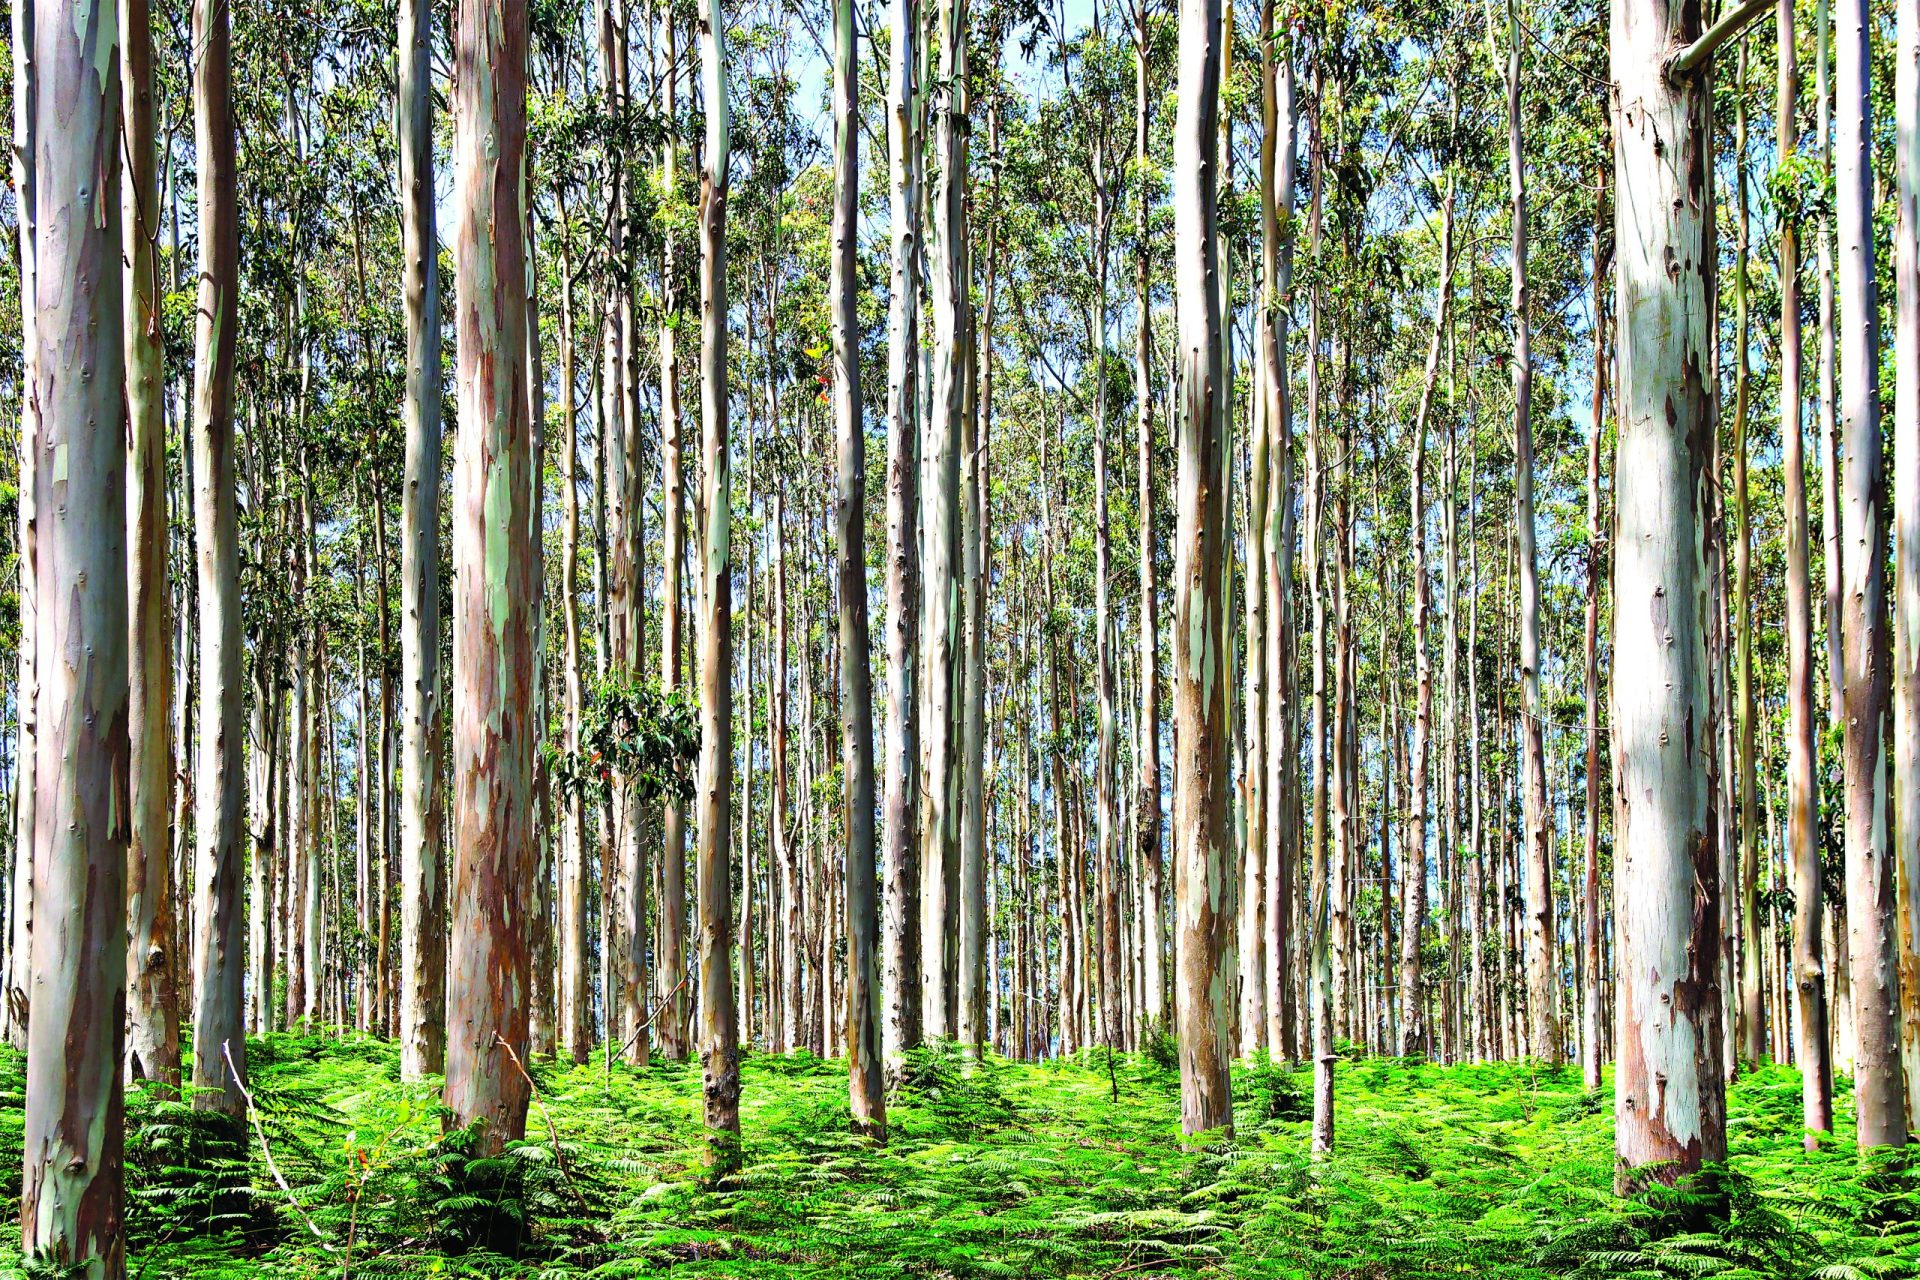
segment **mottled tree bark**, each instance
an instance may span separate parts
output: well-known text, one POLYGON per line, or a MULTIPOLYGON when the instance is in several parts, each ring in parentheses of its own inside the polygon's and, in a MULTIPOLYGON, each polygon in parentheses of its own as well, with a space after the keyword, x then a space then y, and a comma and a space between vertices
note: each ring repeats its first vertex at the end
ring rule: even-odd
POLYGON ((124 275, 124 349, 129 447, 126 506, 128 548, 130 797, 131 823, 127 870, 127 1073, 177 1089, 180 1082, 179 1009, 174 978, 176 949, 170 855, 174 768, 170 732, 172 670, 163 374, 157 241, 159 216, 151 30, 146 0, 120 0, 119 24, 124 38, 122 93, 125 166, 121 196, 124 275))
POLYGON ((1893 801, 1900 1001, 1900 1054, 1906 1086, 1907 1132, 1920 1131, 1920 0, 1898 0, 1895 108, 1896 227, 1894 245, 1896 295, 1894 465, 1894 758, 1893 801))
POLYGON ((1181 0, 1179 15, 1179 102, 1175 135, 1174 200, 1180 359, 1174 657, 1176 737, 1176 995, 1184 1133, 1191 1135, 1233 1127, 1228 1073, 1232 915, 1228 697, 1226 630, 1221 598, 1227 535, 1227 396, 1219 278, 1220 245, 1217 231, 1219 99, 1223 38, 1221 0, 1181 0))
POLYGON ((928 1038, 946 1038, 956 1033, 952 1013, 956 941, 948 921, 957 904, 959 717, 955 695, 960 641, 959 484, 967 354, 966 309, 970 277, 967 246, 967 54, 968 0, 937 0, 939 74, 934 81, 938 115, 934 152, 939 166, 928 227, 932 256, 929 273, 933 334, 930 410, 924 429, 921 487, 922 586, 922 784, 925 819, 921 831, 921 913, 922 1031, 928 1038))
POLYGON ((414 1076, 440 1071, 445 1052, 445 886, 441 871, 439 782, 443 707, 439 668, 439 519, 441 480, 441 313, 433 180, 432 9, 422 0, 400 0, 397 110, 404 312, 406 327, 406 380, 402 411, 405 459, 401 504, 402 687, 399 815, 401 871, 401 1054, 403 1075, 414 1076))
POLYGON ((528 27, 525 0, 458 0, 455 17, 454 160, 458 438, 453 491, 453 861, 445 1102, 455 1126, 480 1125, 477 1151, 491 1154, 524 1133, 529 1087, 510 1057, 528 1052, 530 985, 525 874, 533 827, 533 577, 537 557, 529 544, 530 430, 527 388, 523 185, 528 27))
POLYGON ((856 1131, 881 1139, 885 1133, 885 1097, 878 1028, 878 931, 875 856, 871 670, 865 544, 865 440, 859 372, 860 329, 857 307, 859 92, 853 0, 835 0, 833 7, 833 151, 832 257, 829 291, 833 369, 833 407, 837 445, 837 486, 834 521, 837 552, 837 601, 843 687, 842 731, 847 971, 844 1014, 852 1117, 856 1131))
POLYGON ((919 283, 921 95, 918 87, 920 0, 891 0, 891 56, 887 105, 891 223, 891 286, 889 291, 886 630, 887 638, 884 862, 886 888, 882 942, 885 1063, 890 1075, 902 1070, 906 1050, 919 1044, 921 1027, 919 932, 920 863, 916 822, 919 740, 919 543, 918 446, 919 283))
POLYGON ((30 855, 35 882, 31 966, 35 987, 28 1021, 20 1243, 27 1258, 67 1275, 116 1280, 124 1274, 123 1111, 122 1054, 125 1039, 129 750, 126 470, 119 143, 121 71, 113 8, 98 5, 75 12, 43 5, 33 24, 33 136, 37 243, 32 396, 39 412, 30 483, 43 499, 38 526, 36 645, 39 712, 35 843, 30 855))
MULTIPOLYGON (((1832 1131, 1832 1081, 1824 943, 1824 898, 1818 833, 1817 738, 1803 411, 1798 225, 1793 209, 1783 209, 1779 240, 1780 326, 1780 387, 1788 649, 1787 799, 1786 852, 1794 901, 1792 963, 1796 1018, 1794 1049, 1802 1077, 1803 1117, 1808 1150, 1815 1149, 1818 1134, 1832 1131)), ((1776 0, 1778 87, 1776 151, 1782 166, 1794 156, 1798 129, 1796 121, 1797 72, 1792 0, 1776 0)))
POLYGON ((1135 397, 1139 600, 1138 623, 1139 706, 1136 749, 1137 777, 1135 836, 1142 862, 1143 972, 1143 1015, 1148 1026, 1163 1027, 1166 1019, 1165 932, 1160 745, 1160 687, 1158 661, 1158 614, 1156 511, 1153 452, 1151 249, 1146 226, 1151 194, 1147 183, 1151 113, 1148 64, 1150 37, 1147 0, 1134 0, 1135 160, 1139 186, 1134 207, 1134 267, 1135 347, 1133 373, 1135 397))
POLYGON ((1536 560, 1532 433, 1530 411, 1532 381, 1530 305, 1527 278, 1528 222, 1521 106, 1522 53, 1518 0, 1509 0, 1509 42, 1506 74, 1509 180, 1511 207, 1511 290, 1515 525, 1519 571, 1519 657, 1523 701, 1521 735, 1525 788, 1528 1040, 1531 1054, 1556 1067, 1562 1060, 1563 1049, 1555 1007, 1558 984, 1552 879, 1552 827, 1547 790, 1544 741, 1545 707, 1540 685, 1540 602, 1536 560))
POLYGON ((730 967, 731 900, 732 664, 728 421, 726 232, 730 117, 725 29, 721 0, 706 0, 702 49, 706 128, 699 208, 701 235, 701 383, 704 587, 701 598, 700 663, 702 742, 697 796, 697 847, 698 955, 700 999, 699 1042, 705 1117, 713 1166, 719 1171, 731 1170, 739 1161, 739 1052, 730 967))
POLYGON ((1889 845, 1889 758, 1885 739, 1891 689, 1889 623, 1886 590, 1886 486, 1878 408, 1879 347, 1874 257, 1869 72, 1870 15, 1864 0, 1839 0, 1836 37, 1835 224, 1838 242, 1840 479, 1842 537, 1845 548, 1841 620, 1844 672, 1843 782, 1845 798, 1846 901, 1855 1030, 1855 1102, 1860 1146, 1903 1146, 1909 1135, 1899 1050, 1894 854, 1889 845))
POLYGON ((1725 1156, 1725 1097, 1720 1063, 1719 866, 1711 809, 1712 758, 1706 640, 1709 619, 1705 535, 1712 411, 1705 374, 1712 334, 1709 304, 1713 275, 1707 231, 1707 93, 1700 79, 1670 83, 1664 65, 1673 51, 1699 35, 1699 8, 1662 0, 1613 0, 1611 40, 1617 189, 1637 196, 1616 201, 1616 297, 1620 328, 1617 363, 1613 666, 1610 699, 1615 789, 1616 1066, 1616 1185, 1624 1192, 1649 1180, 1671 1182, 1725 1156))
POLYGON ((245 963, 242 877, 242 647, 233 409, 233 377, 239 279, 235 150, 230 81, 230 25, 227 5, 201 0, 194 7, 194 83, 200 255, 193 400, 194 510, 199 607, 199 741, 194 784, 196 849, 194 933, 194 1106, 242 1115, 245 1050, 242 1000, 245 963))
MULTIPOLYGON (((31 944, 36 798, 36 610, 37 500, 32 481, 39 415, 33 395, 21 396, 17 460, 18 647, 15 692, 16 717, 13 867, 8 902, 10 914, 4 1016, 8 1039, 15 1049, 25 1050, 31 986, 31 944)), ((12 66, 14 125, 12 156, 21 313, 21 386, 30 387, 35 384, 36 228, 34 97, 37 71, 34 4, 16 2, 12 7, 12 66)))

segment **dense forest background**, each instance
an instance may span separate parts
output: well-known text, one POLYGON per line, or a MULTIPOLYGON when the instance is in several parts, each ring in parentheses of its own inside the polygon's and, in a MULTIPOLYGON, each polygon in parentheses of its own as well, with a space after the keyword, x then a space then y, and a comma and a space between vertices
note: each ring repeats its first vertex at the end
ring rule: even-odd
POLYGON ((0 638, 4 1024, 17 1056, 24 1247, 33 1266, 241 1268, 270 1252, 306 1270, 484 1255, 505 1266, 1116 1274, 1127 1271, 1895 1274, 1913 1261, 1906 1146, 1920 1093, 1920 3, 1521 0, 1412 4, 522 1, 18 4, 6 50, 14 182, 0 207, 14 250, 0 267, 0 638), (1109 1168, 1046 1154, 1080 1136, 1126 1153, 1109 1168), (943 1227, 1016 1214, 994 1237, 943 1227), (1038 1199, 987 1204, 982 1179, 1038 1199), (919 1167, 951 1147, 966 1177, 919 1167))

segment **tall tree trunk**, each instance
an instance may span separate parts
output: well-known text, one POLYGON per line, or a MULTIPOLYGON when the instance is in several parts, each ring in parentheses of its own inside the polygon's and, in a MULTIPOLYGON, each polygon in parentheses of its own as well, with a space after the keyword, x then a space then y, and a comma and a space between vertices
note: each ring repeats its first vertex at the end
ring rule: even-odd
POLYGON ((1307 751, 1311 790, 1311 835, 1306 927, 1310 957, 1308 984, 1311 1053, 1314 1072, 1312 1148, 1316 1154, 1331 1151, 1334 1139, 1334 1063, 1328 848, 1327 687, 1325 483, 1320 395, 1320 289, 1317 275, 1321 259, 1324 158, 1320 101, 1325 88, 1322 67, 1315 65, 1309 135, 1309 259, 1315 274, 1309 288, 1306 371, 1307 391, 1307 496, 1305 577, 1312 601, 1310 745, 1307 751))
POLYGON ((701 234, 701 385, 704 578, 699 629, 702 738, 698 791, 697 885, 700 1012, 699 1044, 706 1123, 715 1170, 731 1170, 739 1161, 739 1053, 730 968, 732 913, 730 874, 732 761, 732 659, 728 424, 726 231, 730 118, 725 30, 721 0, 706 0, 702 46, 706 133, 699 207, 701 234))
POLYGON ((453 501, 453 718, 454 856, 445 1102, 455 1125, 482 1125, 477 1151, 489 1155, 524 1133, 529 1088, 509 1055, 526 1056, 529 1040, 529 947, 522 895, 533 828, 533 735, 522 730, 532 717, 534 550, 529 544, 530 434, 527 392, 523 172, 528 41, 527 10, 519 0, 459 0, 454 25, 456 76, 453 96, 457 375, 460 420, 453 501))
MULTIPOLYGON (((663 324, 660 341, 660 359, 663 489, 661 682, 668 691, 680 687, 684 639, 682 613, 685 524, 684 440, 674 332, 663 324)), ((661 898, 657 905, 660 946, 658 983, 671 992, 669 1006, 660 1012, 657 1030, 663 1053, 671 1061, 684 1061, 689 1053, 686 992, 679 984, 686 969, 686 860, 685 811, 677 799, 669 799, 663 817, 665 835, 661 873, 661 898)), ((674 23, 670 10, 664 19, 669 102, 674 84, 674 23)), ((663 162, 664 181, 671 186, 674 164, 670 141, 663 162)), ((633 919, 637 930, 644 915, 636 909, 633 919)), ((670 248, 666 273, 670 277, 673 270, 670 248)))
POLYGON ((199 744, 195 768, 194 1067, 194 1106, 238 1117, 244 1109, 244 912, 242 888, 242 646, 233 408, 235 334, 238 322, 238 208, 229 62, 230 31, 228 6, 204 0, 194 6, 194 80, 200 257, 193 398, 194 508, 199 606, 199 744))
MULTIPOLYGON (((580 531, 575 341, 571 226, 564 184, 557 194, 562 229, 560 347, 562 529, 560 586, 563 624, 562 659, 565 748, 569 759, 579 764, 583 694, 580 663, 579 562, 580 531)), ((577 1065, 587 1062, 592 1048, 590 979, 588 973, 588 896, 584 799, 579 786, 567 786, 563 803, 557 929, 559 944, 559 1046, 577 1065)))
POLYGON ((961 435, 963 427, 968 270, 966 211, 967 177, 967 0, 937 0, 939 39, 937 155, 939 170, 928 229, 934 258, 930 268, 933 345, 931 411, 925 427, 921 492, 922 552, 922 787, 927 807, 921 837, 921 912, 922 1032, 939 1040, 956 1032, 950 1016, 955 968, 949 917, 955 908, 959 816, 955 811, 960 719, 954 698, 960 633, 959 488, 961 435))
POLYGON ((1139 601, 1138 626, 1139 706, 1136 753, 1138 768, 1135 834, 1143 867, 1141 912, 1144 925, 1144 1018, 1148 1025, 1163 1029, 1166 1018, 1164 886, 1160 749, 1160 687, 1158 663, 1158 616, 1156 509, 1153 457, 1151 246, 1148 236, 1148 213, 1153 194, 1148 177, 1151 106, 1148 71, 1149 45, 1148 0, 1134 0, 1135 166, 1139 177, 1134 209, 1135 354, 1133 374, 1136 411, 1136 445, 1139 601))
POLYGON ((1894 257, 1897 310, 1895 338, 1894 651, 1894 854, 1896 878, 1902 1066, 1906 1084, 1907 1132, 1920 1131, 1920 0, 1898 0, 1897 17, 1895 168, 1897 188, 1894 257))
MULTIPOLYGON (((1803 1119, 1809 1151, 1818 1146, 1815 1134, 1832 1132, 1832 1082, 1824 946, 1824 897, 1818 833, 1817 741, 1804 434, 1800 316, 1798 221, 1790 207, 1782 210, 1779 247, 1780 317, 1780 390, 1788 648, 1787 803, 1786 843, 1794 905, 1792 966, 1796 1009, 1795 1048, 1802 1079, 1803 1119)), ((1798 129, 1796 117, 1797 73, 1792 0, 1776 0, 1778 91, 1776 147, 1779 164, 1788 165, 1794 156, 1798 129)))
MULTIPOLYGON (((1293 596, 1294 490, 1292 415, 1289 360, 1294 229, 1293 212, 1297 166, 1293 52, 1290 46, 1276 46, 1274 0, 1262 0, 1261 13, 1262 136, 1260 158, 1261 242, 1261 306, 1258 332, 1260 389, 1268 422, 1270 480, 1261 561, 1269 607, 1265 655, 1248 657, 1266 662, 1268 695, 1266 815, 1267 871, 1263 949, 1266 986, 1264 1043, 1272 1061, 1292 1059, 1295 1036, 1292 992, 1293 944, 1291 931, 1297 875, 1297 715, 1295 697, 1293 596)), ((1145 163, 1145 130, 1137 141, 1137 157, 1145 163)), ((1158 815, 1157 772, 1154 783, 1154 815, 1158 815)), ((1143 376, 1138 392, 1144 400, 1147 387, 1143 376)), ((1150 510, 1144 486, 1142 510, 1150 510)), ((1144 222, 1135 227, 1144 242, 1144 222)))
POLYGON ((1176 273, 1181 355, 1174 652, 1176 735, 1176 978, 1183 1131, 1190 1135, 1233 1127, 1227 1059, 1230 991, 1220 981, 1234 923, 1224 887, 1232 874, 1225 623, 1220 598, 1227 533, 1226 484, 1227 443, 1225 361, 1218 282, 1220 250, 1217 221, 1219 95, 1223 36, 1220 0, 1181 0, 1179 15, 1179 105, 1175 136, 1176 273))
POLYGON ((1428 1039, 1421 971, 1426 909, 1426 851, 1428 773, 1433 714, 1432 673, 1428 636, 1431 595, 1427 558, 1425 478, 1427 433, 1452 295, 1454 190, 1450 174, 1442 204, 1440 261, 1434 326, 1427 353, 1422 388, 1412 432, 1409 484, 1414 583, 1414 642, 1417 690, 1407 797, 1410 844, 1406 850, 1399 962, 1399 1038, 1396 1050, 1403 1057, 1419 1052, 1428 1039))
MULTIPOLYGON (((1822 201, 1818 217, 1817 238, 1819 344, 1817 360, 1818 427, 1821 457, 1824 588, 1823 612, 1827 662, 1828 726, 1843 723, 1842 580, 1845 556, 1840 517, 1840 471, 1836 413, 1836 369, 1837 355, 1834 232, 1830 202, 1822 201)), ((1830 184, 1833 178, 1832 89, 1829 81, 1831 0, 1817 0, 1815 41, 1816 71, 1816 127, 1823 179, 1830 184)))
POLYGON ((1600 815, 1602 801, 1599 660, 1599 634, 1602 563, 1600 559, 1607 535, 1602 523, 1602 463, 1610 330, 1607 319, 1604 278, 1610 253, 1604 242, 1603 220, 1606 208, 1606 171, 1596 170, 1595 217, 1590 246, 1593 277, 1591 299, 1594 339, 1592 410, 1586 469, 1587 533, 1584 640, 1585 744, 1584 850, 1581 937, 1584 978, 1580 1045, 1583 1083, 1590 1092, 1602 1086, 1601 1005, 1600 997, 1603 908, 1600 899, 1600 815))
POLYGON ((38 409, 30 485, 42 496, 37 564, 38 700, 45 726, 35 742, 38 815, 30 858, 36 880, 31 965, 35 988, 28 1021, 20 1243, 28 1259, 108 1280, 124 1276, 123 1107, 122 1056, 125 1042, 129 751, 126 444, 119 155, 120 65, 112 10, 97 6, 76 16, 43 5, 33 22, 32 116, 51 125, 33 136, 34 224, 42 234, 34 300, 33 398, 38 409))
POLYGON ((179 1010, 174 980, 175 944, 169 839, 174 775, 169 726, 172 698, 171 612, 168 585, 168 533, 158 235, 159 202, 156 162, 151 30, 146 0, 121 0, 119 20, 125 41, 121 105, 126 142, 122 197, 124 284, 124 349, 129 448, 126 500, 128 579, 138 586, 128 593, 129 628, 130 841, 127 870, 127 1070, 130 1078, 149 1080, 177 1089, 180 1082, 179 1010))
POLYGON ((833 401, 838 459, 835 529, 838 558, 837 602, 843 678, 842 757, 846 835, 843 871, 845 881, 847 970, 845 1021, 851 1111, 856 1131, 881 1139, 885 1131, 884 1081, 878 1032, 878 930, 875 874, 872 712, 865 543, 865 440, 859 372, 860 328, 857 307, 857 200, 859 181, 859 90, 852 0, 835 0, 833 7, 833 105, 834 173, 830 294, 833 358, 833 401))
POLYGON ((433 178, 432 13, 422 0, 400 0, 398 120, 403 263, 402 274, 407 350, 403 419, 405 470, 401 504, 402 709, 400 818, 402 962, 401 1056, 403 1076, 433 1074, 445 1064, 445 883, 441 871, 439 781, 443 704, 439 668, 439 521, 441 474, 441 318, 433 178))
MULTIPOLYGON (((33 395, 21 395, 17 465, 18 652, 15 691, 16 720, 13 867, 8 902, 10 910, 9 965, 5 978, 4 1015, 9 1041, 15 1049, 25 1050, 32 976, 31 967, 36 797, 36 609, 37 501, 32 477, 36 458, 39 413, 33 395)), ((37 64, 34 5, 16 2, 12 7, 13 92, 14 126, 12 153, 21 312, 21 387, 32 387, 36 381, 36 197, 33 176, 37 155, 34 122, 37 64)))
POLYGON ((1512 233, 1511 256, 1513 346, 1513 397, 1515 523, 1519 562, 1520 672, 1523 698, 1521 735, 1525 778, 1526 886, 1529 1036, 1531 1053, 1553 1067, 1560 1064, 1563 1052, 1555 1009, 1558 980, 1552 888, 1552 827, 1547 792, 1543 726, 1546 713, 1540 685, 1540 608, 1535 546, 1532 432, 1530 414, 1532 379, 1528 279, 1528 215, 1521 115, 1522 56, 1518 0, 1509 0, 1509 42, 1506 74, 1509 177, 1512 233))
POLYGON ((1756 713, 1754 683, 1752 589, 1752 515, 1749 491, 1750 325, 1748 274, 1750 231, 1747 186, 1746 40, 1742 37, 1738 54, 1735 102, 1735 146, 1734 171, 1736 212, 1734 265, 1735 335, 1733 478, 1735 517, 1733 618, 1738 632, 1734 651, 1735 793, 1740 855, 1737 877, 1740 950, 1737 980, 1739 1049, 1742 1057, 1756 1063, 1765 1059, 1765 1011, 1762 988, 1759 895, 1759 845, 1761 838, 1755 780, 1756 713))
POLYGON ((1885 482, 1878 405, 1879 348, 1874 256, 1869 80, 1870 16, 1864 0, 1840 0, 1836 41, 1835 221, 1838 240, 1837 276, 1840 326, 1839 415, 1841 432, 1842 528, 1844 546, 1842 623, 1845 725, 1843 759, 1847 907, 1856 1043, 1855 1080, 1859 1141, 1861 1147, 1904 1146, 1908 1136, 1907 1108, 1901 1073, 1893 852, 1888 846, 1888 756, 1885 732, 1890 691, 1886 577, 1885 482))
POLYGON ((1699 78, 1670 83, 1664 68, 1669 52, 1699 35, 1699 9, 1658 0, 1612 0, 1611 71, 1619 85, 1613 120, 1617 189, 1636 198, 1616 200, 1616 313, 1619 317, 1612 683, 1609 700, 1616 785, 1615 943, 1619 1065, 1615 1075, 1616 1183, 1623 1192, 1650 1178, 1670 1182, 1725 1157, 1725 1095, 1719 1063, 1719 865, 1711 813, 1712 750, 1707 702, 1708 583, 1704 576, 1711 403, 1703 376, 1710 344, 1712 273, 1702 202, 1689 196, 1707 183, 1707 89, 1699 78))
POLYGON ((884 1001, 883 1052, 889 1075, 903 1069, 906 1050, 920 1043, 921 1021, 919 934, 920 866, 916 826, 920 704, 915 682, 919 663, 919 536, 917 377, 919 362, 919 274, 917 269, 921 98, 918 86, 920 0, 893 0, 890 11, 891 51, 887 111, 890 150, 891 286, 889 294, 887 432, 887 704, 885 780, 885 916, 882 932, 884 1001))

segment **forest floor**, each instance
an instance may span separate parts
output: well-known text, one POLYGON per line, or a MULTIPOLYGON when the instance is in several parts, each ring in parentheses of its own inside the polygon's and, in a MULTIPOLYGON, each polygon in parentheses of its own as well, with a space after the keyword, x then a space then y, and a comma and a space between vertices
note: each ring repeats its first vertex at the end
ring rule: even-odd
MULTIPOLYGON (((1611 1193, 1611 1093, 1583 1091, 1576 1070, 1550 1074, 1525 1065, 1442 1067, 1404 1060, 1342 1061, 1337 1074, 1338 1149, 1317 1163, 1308 1153, 1308 1075, 1259 1066, 1235 1073, 1236 1140, 1189 1151, 1178 1140, 1178 1080, 1165 1053, 1022 1066, 998 1061, 965 1075, 951 1052, 922 1054, 889 1109, 891 1141, 883 1150, 849 1137, 844 1066, 815 1059, 750 1055, 743 1078, 744 1172, 716 1186, 704 1175, 698 1067, 660 1064, 646 1070, 537 1064, 528 1142, 498 1161, 467 1161, 459 1136, 443 1140, 433 1083, 401 1084, 394 1046, 352 1038, 275 1036, 248 1047, 261 1123, 243 1136, 218 1132, 177 1103, 140 1089, 129 1096, 129 1276, 640 1276, 850 1277, 855 1276, 1787 1276, 1837 1280, 1920 1274, 1920 1179, 1895 1169, 1864 1173, 1848 1138, 1801 1153, 1798 1075, 1780 1067, 1746 1073, 1731 1093, 1726 1207, 1616 1200, 1611 1193)), ((21 1059, 0 1060, 0 1136, 19 1169, 21 1059)), ((1850 1098, 1842 1092, 1840 1130, 1851 1134, 1850 1098)))

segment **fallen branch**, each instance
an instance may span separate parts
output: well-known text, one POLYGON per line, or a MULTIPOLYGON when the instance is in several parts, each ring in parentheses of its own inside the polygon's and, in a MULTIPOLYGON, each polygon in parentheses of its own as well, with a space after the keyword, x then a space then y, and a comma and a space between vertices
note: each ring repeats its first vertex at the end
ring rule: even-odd
POLYGON ((221 1050, 233 1082, 247 1104, 248 1115, 258 1138, 259 1145, 270 1173, 292 1207, 318 1242, 330 1253, 338 1253, 335 1246, 307 1213, 274 1160, 252 1093, 248 1089, 234 1064, 229 1044, 223 1040, 221 1050))
POLYGON ((589 1208, 587 1199, 577 1186, 567 1165, 556 1127, 537 1086, 514 1048, 496 1031, 495 1042, 505 1051, 516 1070, 528 1085, 532 1099, 539 1107, 553 1146, 557 1166, 568 1186, 583 1209, 589 1208))

